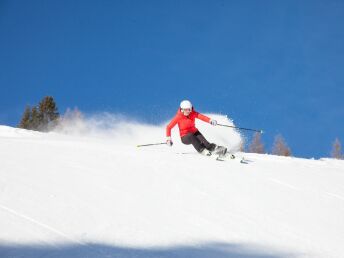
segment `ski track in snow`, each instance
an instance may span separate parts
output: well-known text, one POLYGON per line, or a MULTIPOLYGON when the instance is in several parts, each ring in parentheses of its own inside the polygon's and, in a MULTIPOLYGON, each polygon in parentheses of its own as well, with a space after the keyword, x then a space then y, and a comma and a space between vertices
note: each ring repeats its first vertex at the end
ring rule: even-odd
POLYGON ((325 193, 330 196, 340 200, 343 201, 344 201, 344 197, 340 195, 328 192, 325 193))
POLYGON ((300 190, 300 189, 292 185, 281 181, 273 178, 271 178, 267 179, 277 184, 284 186, 293 190, 300 190))
MULTIPOLYGON (((39 221, 28 216, 24 214, 14 210, 4 205, 0 204, 0 209, 1 209, 17 217, 29 222, 58 236, 63 238, 68 241, 67 242, 76 244, 80 246, 84 246, 85 248, 89 249, 90 253, 88 254, 95 254, 100 257, 110 257, 108 253, 98 248, 89 245, 89 244, 71 237, 67 234, 53 227, 39 221)), ((0 251, 1 253, 1 249, 0 247, 0 251)))
POLYGON ((32 218, 14 210, 4 205, 0 204, 0 208, 14 215, 27 221, 36 225, 49 231, 74 243, 77 243, 81 245, 85 245, 84 243, 72 238, 71 238, 66 234, 46 224, 40 222, 32 218))
MULTIPOLYGON (((299 191, 306 191, 302 189, 288 183, 272 178, 268 178, 268 180, 280 185, 281 185, 288 188, 292 190, 299 191)), ((326 195, 342 201, 344 201, 344 197, 340 195, 329 192, 322 192, 320 193, 324 196, 326 195)))

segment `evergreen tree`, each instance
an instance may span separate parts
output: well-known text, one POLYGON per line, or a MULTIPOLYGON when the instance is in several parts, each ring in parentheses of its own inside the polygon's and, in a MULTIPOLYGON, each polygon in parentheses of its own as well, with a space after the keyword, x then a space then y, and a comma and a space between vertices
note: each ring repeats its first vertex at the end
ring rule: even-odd
POLYGON ((57 120, 59 117, 59 113, 58 113, 56 104, 52 96, 46 96, 39 104, 39 118, 40 122, 39 127, 38 129, 42 131, 43 130, 48 130, 52 128, 56 125, 57 120))
POLYGON ((38 109, 36 106, 32 108, 31 114, 30 125, 28 129, 35 130, 39 131, 39 129, 41 126, 41 117, 39 113, 38 109))
POLYGON ((246 139, 242 138, 240 144, 240 150, 241 152, 245 152, 245 140, 246 139))
POLYGON ((26 129, 30 129, 30 124, 32 116, 32 114, 30 106, 26 106, 25 110, 23 114, 22 118, 18 127, 21 128, 26 129))
POLYGON ((57 110, 57 106, 52 96, 47 96, 42 99, 38 106, 35 106, 30 109, 30 107, 26 107, 20 123, 18 127, 22 128, 40 131, 47 131, 53 129, 57 124, 59 118, 59 114, 57 110))
POLYGON ((264 145, 261 138, 261 133, 256 132, 254 135, 253 139, 249 147, 249 152, 254 153, 258 153, 262 154, 265 153, 264 145))
POLYGON ((277 135, 275 138, 272 150, 272 154, 274 155, 285 156, 291 156, 291 151, 289 147, 287 145, 282 135, 277 135))
POLYGON ((339 159, 343 159, 343 156, 341 152, 341 144, 338 138, 336 138, 333 144, 331 156, 333 157, 331 158, 339 159))

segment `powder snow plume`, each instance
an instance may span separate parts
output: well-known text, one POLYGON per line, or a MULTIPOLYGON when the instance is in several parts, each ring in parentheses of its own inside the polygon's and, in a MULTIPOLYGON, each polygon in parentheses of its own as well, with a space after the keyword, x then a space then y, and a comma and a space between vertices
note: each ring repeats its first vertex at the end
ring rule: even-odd
MULTIPOLYGON (((133 145, 164 142, 165 138, 166 126, 170 121, 166 121, 155 125, 137 121, 120 114, 102 113, 91 115, 84 115, 78 111, 73 112, 66 113, 55 132, 76 136, 87 137, 104 138, 110 141, 113 141, 121 145, 133 145)), ((213 142, 217 144, 226 146, 232 151, 239 151, 242 142, 242 138, 239 132, 231 128, 217 126, 213 126, 200 120, 196 120, 196 126, 209 142, 213 142)), ((174 144, 174 148, 181 151, 192 150, 190 146, 183 145, 180 140, 178 125, 172 131, 172 137, 174 144)), ((227 116, 216 114, 205 114, 222 124, 229 125, 234 125, 232 121, 227 116)))

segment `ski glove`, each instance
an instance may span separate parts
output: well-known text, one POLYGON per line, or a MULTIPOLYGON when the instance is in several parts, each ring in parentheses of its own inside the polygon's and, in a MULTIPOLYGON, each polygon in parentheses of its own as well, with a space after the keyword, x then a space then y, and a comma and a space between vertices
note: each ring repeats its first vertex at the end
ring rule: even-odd
POLYGON ((217 125, 217 121, 212 119, 211 118, 210 123, 211 125, 216 126, 217 125))
POLYGON ((173 143, 171 139, 171 137, 167 137, 166 142, 167 145, 171 147, 172 147, 173 143))

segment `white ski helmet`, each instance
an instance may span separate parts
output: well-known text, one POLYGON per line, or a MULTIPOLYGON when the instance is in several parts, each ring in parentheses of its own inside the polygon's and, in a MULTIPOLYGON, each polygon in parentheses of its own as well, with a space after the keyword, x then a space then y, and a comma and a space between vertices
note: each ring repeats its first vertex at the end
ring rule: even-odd
POLYGON ((183 109, 192 109, 192 105, 190 101, 188 100, 183 100, 180 104, 180 108, 183 109))

